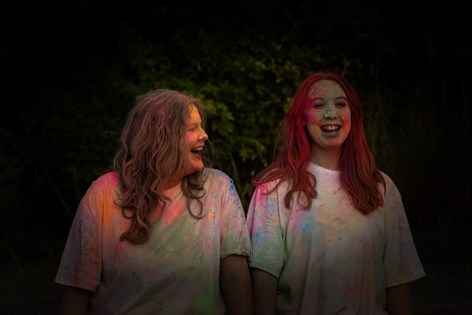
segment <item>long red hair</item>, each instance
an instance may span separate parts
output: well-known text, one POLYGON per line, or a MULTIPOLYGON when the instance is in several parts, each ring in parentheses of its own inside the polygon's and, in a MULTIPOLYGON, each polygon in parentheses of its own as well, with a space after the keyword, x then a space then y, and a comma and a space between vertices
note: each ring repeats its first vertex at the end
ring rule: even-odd
POLYGON ((307 167, 310 161, 310 144, 303 121, 303 117, 308 101, 308 92, 314 83, 321 80, 330 80, 336 82, 344 91, 347 97, 351 111, 351 130, 343 146, 340 162, 341 185, 350 196, 355 207, 365 214, 369 213, 383 205, 383 195, 378 184, 382 184, 385 191, 385 181, 381 173, 377 168, 374 158, 367 143, 363 123, 363 105, 356 91, 346 79, 337 73, 327 72, 316 72, 307 77, 300 85, 293 96, 289 109, 285 116, 284 124, 276 140, 276 147, 280 148, 280 152, 273 162, 256 176, 253 181, 253 185, 257 186, 275 180, 279 180, 279 184, 284 181, 289 181, 289 189, 284 200, 285 206, 289 208, 295 193, 298 192, 298 204, 307 209, 311 207, 313 198, 317 196, 315 176, 309 172, 307 167))

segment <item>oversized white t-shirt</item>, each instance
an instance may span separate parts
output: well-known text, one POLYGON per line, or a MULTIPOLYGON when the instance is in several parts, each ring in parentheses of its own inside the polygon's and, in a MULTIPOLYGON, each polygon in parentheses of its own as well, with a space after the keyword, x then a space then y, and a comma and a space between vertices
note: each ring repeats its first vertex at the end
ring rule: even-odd
POLYGON ((393 182, 387 175, 382 173, 386 181, 385 205, 366 216, 352 206, 349 196, 341 187, 340 172, 323 168, 311 163, 308 168, 316 177, 318 194, 310 209, 302 209, 295 200, 289 210, 284 206, 284 198, 288 188, 286 182, 281 183, 272 193, 266 194, 275 186, 276 181, 257 187, 252 197, 248 211, 247 222, 252 244, 251 267, 260 269, 273 275, 278 278, 277 297, 277 314, 357 314, 361 315, 378 314, 385 314, 386 288, 403 284, 425 276, 424 271, 416 251, 400 194, 393 182))
MULTIPOLYGON (((250 256, 250 244, 243 211, 238 194, 231 179, 223 172, 213 169, 204 169, 206 180, 204 186, 206 193, 202 200, 204 207, 202 219, 192 218, 186 207, 187 201, 179 185, 164 192, 173 201, 165 209, 159 221, 153 225, 150 240, 141 245, 134 245, 118 239, 129 227, 129 220, 124 218, 120 209, 115 204, 119 184, 116 173, 110 172, 94 181, 82 199, 71 228, 55 281, 60 284, 82 288, 93 292, 88 314, 224 314, 225 307, 220 290, 219 277, 220 260, 232 254, 250 256)), ((191 208, 198 213, 198 202, 192 201, 191 208)))

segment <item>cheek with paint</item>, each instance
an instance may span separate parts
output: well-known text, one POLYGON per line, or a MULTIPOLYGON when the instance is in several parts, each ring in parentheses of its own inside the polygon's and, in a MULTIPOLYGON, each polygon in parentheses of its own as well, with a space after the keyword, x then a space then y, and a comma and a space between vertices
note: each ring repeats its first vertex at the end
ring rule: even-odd
POLYGON ((345 110, 343 111, 338 111, 337 113, 338 117, 342 120, 340 121, 345 121, 350 120, 350 111, 345 110))
POLYGON ((304 123, 304 124, 309 126, 310 125, 315 125, 319 123, 321 116, 319 112, 308 111, 306 112, 305 113, 303 117, 304 123))

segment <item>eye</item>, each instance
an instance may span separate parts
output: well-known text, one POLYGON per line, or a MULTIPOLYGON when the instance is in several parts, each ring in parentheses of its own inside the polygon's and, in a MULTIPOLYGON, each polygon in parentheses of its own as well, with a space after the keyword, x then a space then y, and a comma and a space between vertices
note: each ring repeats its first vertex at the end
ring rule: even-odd
POLYGON ((347 103, 345 102, 337 102, 336 105, 336 107, 340 107, 340 108, 348 106, 347 105, 347 103))
POLYGON ((318 100, 312 100, 311 102, 310 100, 309 106, 310 108, 314 108, 319 109, 324 107, 324 103, 322 101, 318 100))

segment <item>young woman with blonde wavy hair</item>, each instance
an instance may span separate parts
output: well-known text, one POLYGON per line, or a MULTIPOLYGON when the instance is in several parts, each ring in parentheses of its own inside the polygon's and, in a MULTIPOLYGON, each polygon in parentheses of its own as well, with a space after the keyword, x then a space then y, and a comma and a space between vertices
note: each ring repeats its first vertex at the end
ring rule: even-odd
POLYGON ((252 314, 252 301, 250 279, 247 259, 250 254, 250 244, 240 199, 231 178, 222 172, 205 166, 202 155, 208 137, 205 131, 205 114, 200 100, 178 91, 157 89, 140 96, 129 113, 122 132, 121 146, 114 160, 114 169, 94 180, 82 199, 73 222, 55 281, 64 286, 61 314, 252 314))

